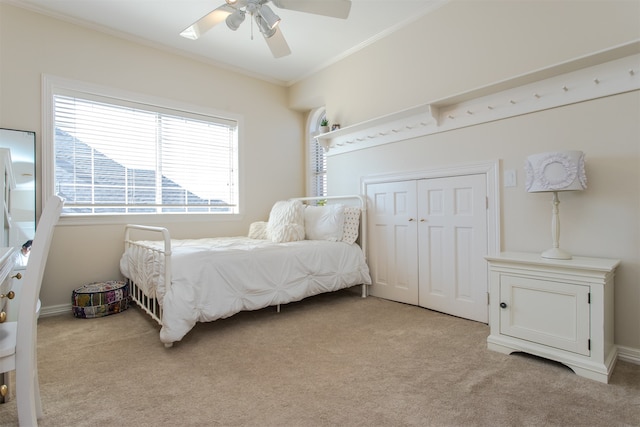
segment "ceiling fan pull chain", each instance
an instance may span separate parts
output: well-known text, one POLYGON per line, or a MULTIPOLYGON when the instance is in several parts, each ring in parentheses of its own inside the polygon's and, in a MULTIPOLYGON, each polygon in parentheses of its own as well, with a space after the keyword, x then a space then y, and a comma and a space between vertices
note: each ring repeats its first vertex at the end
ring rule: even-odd
POLYGON ((251 17, 250 22, 251 20, 251 40, 255 39, 254 38, 254 19, 253 13, 251 13, 251 17))

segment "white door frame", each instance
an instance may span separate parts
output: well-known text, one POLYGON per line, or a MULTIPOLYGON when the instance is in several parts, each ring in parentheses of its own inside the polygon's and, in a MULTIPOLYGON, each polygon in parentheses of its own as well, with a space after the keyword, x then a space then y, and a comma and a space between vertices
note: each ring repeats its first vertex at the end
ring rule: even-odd
POLYGON ((441 178, 465 175, 485 174, 486 179, 487 197, 488 199, 487 214, 488 251, 487 255, 494 256, 500 253, 501 249, 501 230, 500 207, 501 206, 499 180, 500 160, 436 167, 418 171, 403 172, 365 176, 361 178, 361 194, 367 194, 366 186, 370 184, 377 183, 434 178, 441 178))

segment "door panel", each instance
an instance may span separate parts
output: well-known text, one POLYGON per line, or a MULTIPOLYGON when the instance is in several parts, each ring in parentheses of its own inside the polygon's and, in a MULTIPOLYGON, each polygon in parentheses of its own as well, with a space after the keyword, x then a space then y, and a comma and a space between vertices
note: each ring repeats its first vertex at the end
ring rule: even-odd
POLYGON ((368 260, 373 283, 369 290, 372 295, 401 302, 412 304, 418 304, 417 231, 417 223, 415 219, 416 209, 416 181, 411 181, 371 184, 366 187, 367 198, 371 206, 368 207, 369 221, 369 251, 368 260))
POLYGON ((419 244, 419 304, 427 308, 482 322, 488 322, 487 290, 487 266, 484 260, 488 248, 487 231, 486 183, 484 175, 479 174, 419 180, 417 184, 417 206, 419 214, 418 240, 419 244))

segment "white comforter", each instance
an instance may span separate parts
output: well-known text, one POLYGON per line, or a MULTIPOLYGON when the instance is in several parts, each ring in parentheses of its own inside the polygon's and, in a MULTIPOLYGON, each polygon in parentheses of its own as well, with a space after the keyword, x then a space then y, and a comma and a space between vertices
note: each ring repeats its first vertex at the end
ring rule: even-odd
MULTIPOLYGON (((227 317, 244 310, 255 310, 274 305, 297 301, 309 296, 332 291, 360 284, 371 284, 369 270, 360 247, 342 242, 308 240, 286 243, 275 243, 242 237, 187 240, 172 240, 172 278, 170 286, 165 286, 162 279, 161 257, 154 255, 149 251, 132 248, 123 254, 120 263, 121 272, 128 278, 142 286, 147 295, 156 296, 163 307, 163 324, 160 334, 161 342, 168 343, 179 341, 198 322, 205 322, 227 317), (139 263, 140 258, 147 263, 139 263)), ((161 242, 144 242, 148 246, 160 247, 161 242)))

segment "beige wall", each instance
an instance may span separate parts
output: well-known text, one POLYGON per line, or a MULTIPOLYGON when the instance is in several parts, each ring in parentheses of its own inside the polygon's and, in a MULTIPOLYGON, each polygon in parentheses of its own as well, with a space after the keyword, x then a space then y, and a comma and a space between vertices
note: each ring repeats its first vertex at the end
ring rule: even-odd
POLYGON ((597 51, 638 38, 640 34, 640 1, 527 1, 515 0, 493 1, 458 1, 454 0, 407 27, 383 39, 330 67, 292 86, 290 93, 290 106, 303 110, 325 105, 331 122, 348 125, 461 93, 597 51))
MULTIPOLYGON (((42 141, 41 116, 41 74, 48 74, 230 112, 242 115, 244 122, 243 166, 245 215, 240 221, 215 222, 192 219, 187 222, 166 223, 176 237, 245 234, 251 221, 266 219, 274 200, 304 194, 304 154, 302 146, 303 115, 287 107, 287 89, 176 55, 0 3, 0 126, 37 132, 37 153, 50 141, 42 141)), ((122 247, 123 225, 62 225, 56 228, 41 295, 44 308, 69 304, 72 289, 86 283, 120 277, 118 262, 122 247)), ((41 186, 42 158, 38 154, 37 165, 39 190, 41 186)))
MULTIPOLYGON (((361 191, 361 178, 371 175, 423 170, 500 159, 502 169, 516 169, 518 180, 517 187, 501 188, 501 250, 539 252, 551 246, 551 204, 548 194, 528 194, 524 189, 523 163, 527 155, 555 149, 576 149, 586 152, 589 187, 585 192, 561 194, 561 245, 577 255, 622 259, 616 278, 615 299, 616 344, 630 348, 637 358, 640 354, 640 91, 628 93, 503 120, 328 157, 329 192, 337 194, 361 191)), ((447 4, 408 27, 293 86, 290 93, 291 106, 303 110, 324 102, 330 119, 345 126, 444 98, 632 41, 640 38, 640 2, 532 2, 526 1, 496 2, 478 1, 447 4)))
MULTIPOLYGON (((0 126, 36 131, 38 153, 47 141, 41 141, 41 74, 46 73, 242 114, 246 125, 244 163, 246 215, 241 221, 168 223, 173 233, 179 237, 244 233, 251 221, 265 218, 274 200, 304 193, 302 116, 287 107, 303 111, 326 104, 330 119, 344 126, 442 98, 640 38, 640 2, 457 1, 440 8, 419 21, 288 89, 279 87, 189 59, 0 3, 0 126), (269 175, 269 185, 265 187, 263 177, 269 175)), ((329 157, 330 190, 335 194, 360 191, 360 178, 372 174, 419 170, 474 161, 501 159, 503 168, 518 170, 518 187, 502 189, 502 249, 536 251, 548 247, 549 202, 545 196, 524 193, 522 164, 526 155, 553 148, 579 148, 587 153, 589 189, 581 193, 562 195, 562 245, 576 254, 620 258, 623 262, 616 280, 616 343, 640 350, 640 124, 640 94, 634 92, 357 152, 329 157)), ((64 225, 57 227, 42 293, 43 306, 67 305, 73 288, 91 281, 109 279, 119 275, 117 264, 121 249, 122 225, 64 225)))

